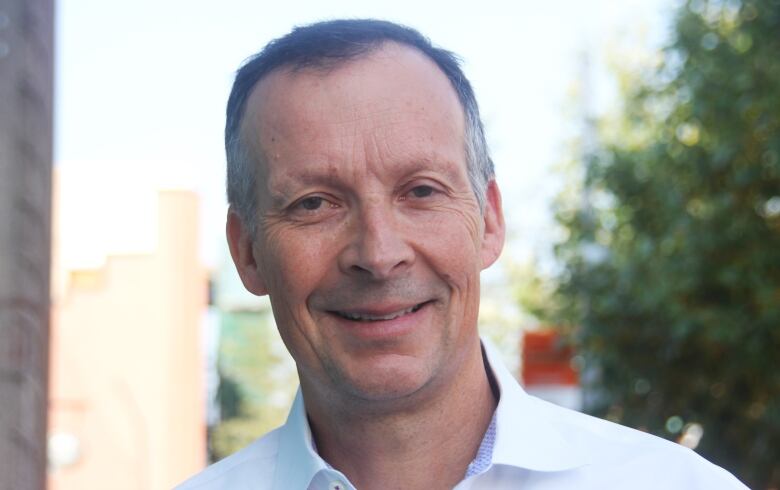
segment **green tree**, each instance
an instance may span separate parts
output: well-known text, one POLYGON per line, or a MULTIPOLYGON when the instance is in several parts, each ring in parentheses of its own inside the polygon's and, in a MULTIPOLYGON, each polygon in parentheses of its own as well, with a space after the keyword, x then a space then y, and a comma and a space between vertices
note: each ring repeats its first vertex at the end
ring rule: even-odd
POLYGON ((270 431, 283 423, 298 383, 294 366, 284 348, 269 310, 229 310, 221 311, 221 337, 219 349, 219 372, 220 382, 217 394, 217 400, 220 410, 220 421, 209 431, 210 460, 219 460, 246 446, 256 438, 270 431))
POLYGON ((555 248, 563 267, 556 296, 561 313, 567 320, 585 365, 586 411, 694 446, 704 428, 696 451, 733 471, 753 489, 780 486, 780 0, 708 1, 696 0, 683 5, 676 13, 672 40, 658 68, 627 79, 619 121, 599 127, 597 140, 585 158, 581 197, 558 207, 558 220, 567 232, 567 239, 555 248))

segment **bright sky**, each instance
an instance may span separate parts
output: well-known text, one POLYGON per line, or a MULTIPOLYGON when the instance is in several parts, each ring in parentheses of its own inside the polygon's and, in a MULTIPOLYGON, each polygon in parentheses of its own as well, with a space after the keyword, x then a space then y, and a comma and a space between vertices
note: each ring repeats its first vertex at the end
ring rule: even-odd
POLYGON ((55 157, 62 180, 62 260, 67 267, 99 265, 105 254, 151 250, 155 240, 155 188, 190 188, 202 195, 202 254, 207 264, 216 265, 222 256, 225 203, 223 142, 224 108, 234 72, 241 61, 296 25, 337 17, 375 17, 398 21, 419 29, 437 44, 460 54, 468 77, 472 80, 486 125, 510 228, 512 253, 526 256, 547 246, 551 237, 550 202, 562 180, 552 169, 565 155, 566 142, 577 125, 570 88, 583 79, 582 58, 587 53, 593 67, 590 75, 595 111, 608 111, 615 92, 604 73, 604 53, 644 32, 647 46, 657 46, 663 38, 673 0, 443 1, 378 1, 320 0, 267 2, 244 0, 205 1, 201 0, 62 0, 58 1, 55 157))

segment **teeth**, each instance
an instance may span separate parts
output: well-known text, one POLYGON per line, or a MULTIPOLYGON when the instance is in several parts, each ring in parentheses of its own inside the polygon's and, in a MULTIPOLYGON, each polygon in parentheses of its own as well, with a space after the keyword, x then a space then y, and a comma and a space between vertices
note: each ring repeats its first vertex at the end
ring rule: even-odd
POLYGON ((391 320, 416 311, 423 305, 419 304, 407 309, 395 312, 385 315, 372 315, 360 313, 340 312, 335 312, 345 318, 355 321, 382 321, 391 320))

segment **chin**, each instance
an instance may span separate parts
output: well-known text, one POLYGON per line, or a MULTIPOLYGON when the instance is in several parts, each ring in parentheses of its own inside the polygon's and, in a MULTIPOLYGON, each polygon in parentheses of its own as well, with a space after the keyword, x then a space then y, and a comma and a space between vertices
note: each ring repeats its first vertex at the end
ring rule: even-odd
POLYGON ((418 369, 414 369, 413 363, 407 359, 402 361, 406 365, 382 365, 366 366, 360 369, 347 379, 343 377, 338 381, 343 387, 342 391, 348 391, 353 397, 369 402, 381 402, 400 401, 413 398, 431 381, 431 372, 427 369, 419 369, 423 366, 417 366, 418 369))

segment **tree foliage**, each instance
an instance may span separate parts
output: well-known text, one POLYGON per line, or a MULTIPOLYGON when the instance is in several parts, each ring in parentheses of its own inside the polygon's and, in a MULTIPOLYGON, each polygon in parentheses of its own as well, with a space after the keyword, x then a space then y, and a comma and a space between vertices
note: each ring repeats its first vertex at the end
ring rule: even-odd
POLYGON ((221 328, 219 352, 219 388, 217 392, 217 401, 220 413, 219 422, 209 430, 210 460, 215 461, 230 455, 283 423, 298 383, 294 365, 285 350, 269 311, 223 311, 221 315, 221 328))
POLYGON ((674 36, 659 67, 633 81, 626 90, 619 125, 601 128, 593 150, 584 158, 585 174, 581 198, 558 209, 558 218, 569 236, 555 249, 564 266, 557 293, 561 311, 568 320, 585 365, 587 411, 672 439, 699 435, 691 427, 704 429, 696 451, 734 472, 753 489, 780 486, 780 0, 708 1, 696 0, 681 7, 674 18, 674 36))

